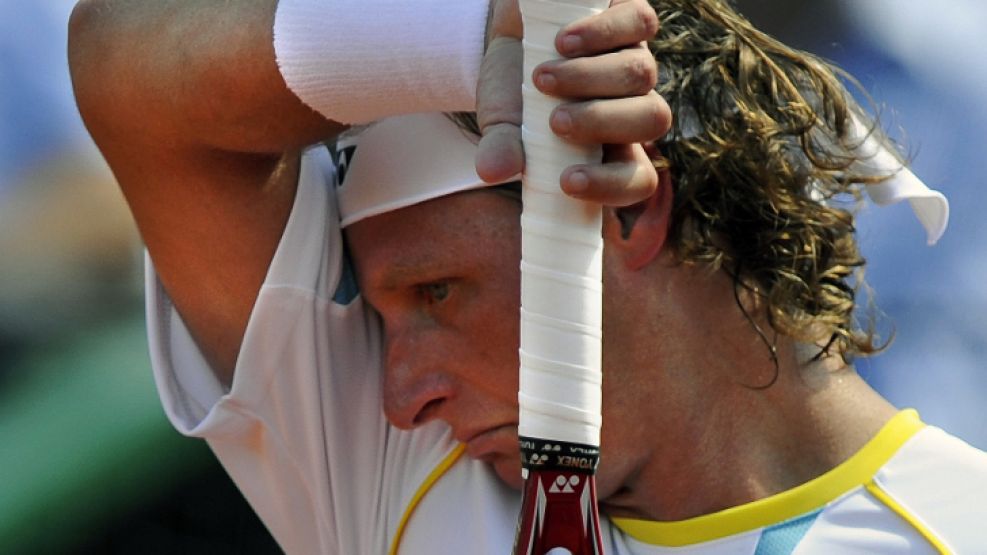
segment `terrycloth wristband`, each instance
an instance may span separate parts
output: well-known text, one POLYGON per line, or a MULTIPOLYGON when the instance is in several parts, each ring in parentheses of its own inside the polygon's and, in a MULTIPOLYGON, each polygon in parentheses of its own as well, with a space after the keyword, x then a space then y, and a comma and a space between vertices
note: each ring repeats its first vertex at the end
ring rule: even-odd
POLYGON ((488 0, 280 0, 274 24, 274 44, 278 65, 288 86, 301 100, 328 119, 342 123, 364 123, 388 116, 415 112, 470 111, 475 109, 476 84, 483 52, 488 0))

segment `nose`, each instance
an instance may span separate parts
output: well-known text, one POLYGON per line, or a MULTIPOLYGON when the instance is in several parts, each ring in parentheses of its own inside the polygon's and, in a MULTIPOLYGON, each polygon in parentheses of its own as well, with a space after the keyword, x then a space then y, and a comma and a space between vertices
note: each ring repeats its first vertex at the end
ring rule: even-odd
POLYGON ((441 344, 429 340, 427 332, 407 328, 399 329, 392 327, 386 330, 386 349, 383 397, 385 414, 391 423, 400 429, 411 429, 441 416, 454 392, 454 381, 444 369, 448 363, 442 355, 441 344))

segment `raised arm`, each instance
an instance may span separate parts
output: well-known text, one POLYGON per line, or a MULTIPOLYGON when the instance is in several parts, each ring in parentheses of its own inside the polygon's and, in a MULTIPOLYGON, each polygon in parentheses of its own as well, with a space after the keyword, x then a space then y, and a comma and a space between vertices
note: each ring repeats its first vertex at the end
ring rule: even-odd
POLYGON ((225 382, 229 383, 248 317, 289 213, 295 190, 300 148, 338 133, 343 127, 311 111, 286 86, 276 65, 271 36, 276 1, 84 0, 77 5, 70 21, 69 60, 79 109, 88 128, 120 184, 161 279, 206 356, 225 382))
MULTIPOLYGON (((332 137, 346 127, 328 120, 365 121, 400 113, 470 110, 479 73, 478 118, 486 134, 477 168, 493 182, 520 171, 520 31, 516 0, 494 0, 489 36, 494 40, 480 69, 487 0, 419 0, 413 3, 361 3, 358 11, 347 1, 271 0, 81 0, 70 23, 69 58, 77 100, 85 122, 120 183, 164 286, 221 380, 229 384, 250 313, 289 214, 295 192, 301 148, 332 137), (281 55, 287 38, 302 37, 286 49, 299 55, 281 63, 292 87, 288 87, 276 61, 273 31, 276 9, 281 55), (324 114, 338 114, 327 119, 304 104, 295 93, 324 114)), ((554 130, 575 142, 619 144, 607 164, 581 168, 589 183, 578 195, 612 204, 628 204, 649 196, 657 181, 652 164, 638 143, 657 139, 668 128, 669 109, 652 89, 657 71, 643 41, 652 37, 658 21, 646 0, 614 0, 611 10, 569 27, 559 38, 579 36, 583 46, 565 54, 584 57, 535 70, 554 79, 543 92, 583 101, 568 105, 569 125, 554 130)), ((572 195, 571 175, 562 178, 572 195)))

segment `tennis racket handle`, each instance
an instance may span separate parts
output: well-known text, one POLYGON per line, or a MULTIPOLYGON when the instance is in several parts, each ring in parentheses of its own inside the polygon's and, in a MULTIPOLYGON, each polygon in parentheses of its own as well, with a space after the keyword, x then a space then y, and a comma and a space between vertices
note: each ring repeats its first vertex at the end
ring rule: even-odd
POLYGON ((520 348, 522 353, 519 390, 519 435, 598 445, 600 433, 602 334, 602 206, 568 197, 560 190, 560 176, 568 166, 598 162, 602 159, 602 147, 572 144, 558 137, 549 127, 550 114, 563 100, 541 94, 533 85, 530 74, 539 63, 561 58, 553 43, 556 35, 565 24, 601 12, 610 0, 519 0, 525 30, 522 137, 526 159, 522 182, 522 240, 520 348))
POLYGON ((611 0, 519 0, 525 30, 522 134, 526 157, 523 190, 521 294, 522 300, 520 351, 519 431, 524 482, 514 555, 603 555, 594 472, 599 461, 602 303, 601 288, 602 270, 601 207, 566 197, 559 188, 560 175, 569 165, 600 162, 603 148, 569 144, 553 134, 548 117, 561 100, 540 94, 532 82, 532 70, 540 63, 561 57, 554 46, 554 38, 563 25, 604 10, 611 0))
POLYGON ((595 479, 595 470, 599 460, 599 449, 593 446, 521 437, 523 472, 525 476, 521 514, 519 520, 514 555, 551 555, 569 553, 573 555, 602 555, 602 548, 595 479))

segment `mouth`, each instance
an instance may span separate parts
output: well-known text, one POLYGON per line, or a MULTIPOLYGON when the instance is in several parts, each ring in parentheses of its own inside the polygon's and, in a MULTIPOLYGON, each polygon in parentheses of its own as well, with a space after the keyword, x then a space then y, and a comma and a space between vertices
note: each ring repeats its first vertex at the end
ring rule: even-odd
POLYGON ((464 434, 458 439, 467 446, 467 453, 470 458, 489 462, 499 456, 517 457, 519 452, 517 430, 517 424, 511 423, 464 434))

